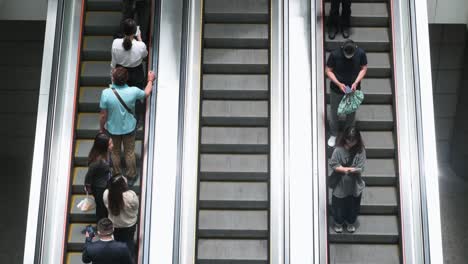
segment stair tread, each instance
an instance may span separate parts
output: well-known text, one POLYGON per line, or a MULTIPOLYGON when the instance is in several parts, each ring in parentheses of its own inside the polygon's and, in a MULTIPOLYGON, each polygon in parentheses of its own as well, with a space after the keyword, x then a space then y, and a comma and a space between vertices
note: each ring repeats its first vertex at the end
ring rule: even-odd
POLYGON ((202 117, 257 117, 268 118, 269 114, 269 106, 268 101, 243 101, 235 100, 237 101, 221 100, 203 100, 202 105, 202 117))
POLYGON ((200 182, 199 193, 199 200, 202 201, 242 201, 268 201, 268 183, 264 182, 200 182))
MULTIPOLYGON (((353 40, 359 47, 363 48, 366 52, 381 51, 388 51, 390 48, 390 33, 388 28, 376 27, 350 27, 350 35, 353 40)), ((325 34, 325 46, 327 50, 331 50, 337 48, 339 48, 346 39, 340 34, 337 34, 333 40, 329 39, 328 34, 325 34)))
POLYGON ((399 234, 398 221, 397 216, 391 215, 382 216, 380 215, 359 215, 358 220, 357 231, 352 234, 345 232, 338 234, 334 232, 333 228, 333 224, 329 225, 330 242, 343 242, 366 243, 397 243, 399 234))
POLYGON ((248 74, 241 75, 237 74, 204 74, 203 77, 202 90, 204 98, 229 99, 268 99, 269 93, 268 75, 264 74, 260 75, 248 74))
MULTIPOLYGON (((387 3, 371 2, 364 3, 352 3, 351 8, 351 27, 360 26, 382 26, 388 26, 389 17, 389 13, 387 3)), ((325 13, 328 17, 331 4, 329 3, 325 3, 325 13)))
POLYGON ((249 22, 253 23, 258 22, 268 22, 269 18, 269 5, 267 0, 207 0, 205 3, 204 13, 206 22, 249 22))
POLYGON ((87 0, 86 5, 87 10, 92 11, 121 11, 122 8, 121 1, 109 0, 87 0))
POLYGON ((338 244, 330 243, 330 263, 339 263, 360 264, 364 262, 369 263, 394 264, 401 263, 400 260, 399 246, 395 244, 338 244))
POLYGON ((111 49, 113 41, 113 36, 85 36, 83 39, 83 48, 82 52, 85 60, 104 60, 108 61, 111 60, 111 49))
POLYGON ((82 85, 89 86, 107 86, 111 83, 110 74, 111 65, 110 67, 110 61, 83 61, 81 67, 80 80, 82 85))
POLYGON ((89 35, 112 35, 115 33, 120 31, 120 22, 122 18, 121 12, 115 11, 86 11, 85 26, 85 33, 89 35))
POLYGON ((228 48, 236 47, 249 48, 264 48, 268 47, 268 24, 227 24, 212 23, 208 24, 205 24, 204 31, 204 43, 206 48, 228 48))
POLYGON ((201 154, 200 157, 200 170, 202 173, 207 172, 211 172, 215 173, 218 172, 233 173, 237 172, 252 173, 268 173, 268 155, 227 154, 201 154))
POLYGON ((259 210, 251 211, 246 210, 242 211, 232 210, 200 210, 198 217, 198 230, 209 230, 248 231, 268 231, 268 211, 263 211, 259 210))
POLYGON ((106 86, 92 87, 94 86, 88 86, 86 87, 80 87, 79 92, 79 106, 80 112, 87 111, 98 111, 99 109, 99 103, 101 95, 103 90, 107 88, 106 86))
POLYGON ((238 144, 267 145, 268 143, 268 128, 246 127, 239 128, 233 127, 202 127, 202 131, 201 144, 211 144, 234 145, 238 144))
MULTIPOLYGON (((198 239, 198 260, 205 260, 233 261, 244 260, 259 260, 268 261, 268 242, 267 240, 227 239, 198 239)), ((219 264, 223 262, 215 262, 219 264)))

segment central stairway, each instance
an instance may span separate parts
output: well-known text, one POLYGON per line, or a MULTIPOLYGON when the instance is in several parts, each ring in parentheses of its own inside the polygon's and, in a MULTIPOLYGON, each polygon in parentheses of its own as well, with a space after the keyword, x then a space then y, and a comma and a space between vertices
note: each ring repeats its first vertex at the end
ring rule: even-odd
MULTIPOLYGON (((391 16, 389 2, 385 0, 358 0, 352 2, 351 29, 350 38, 366 51, 368 60, 368 71, 362 82, 362 89, 365 95, 363 104, 356 113, 356 124, 361 129, 368 159, 363 176, 367 186, 362 196, 361 211, 358 220, 360 224, 355 234, 350 234, 345 231, 341 234, 336 234, 333 230, 333 221, 329 225, 329 263, 401 263, 401 236, 399 212, 399 188, 397 154, 397 133, 394 117, 394 93, 392 61, 391 16)), ((326 59, 331 50, 340 46, 345 41, 339 33, 334 40, 330 40, 325 32, 326 59)), ((328 1, 325 5, 325 13, 329 14, 330 4, 328 1)), ((329 80, 326 80, 327 92, 329 93, 329 80)))
POLYGON ((269 0, 206 0, 204 4, 203 34, 202 87, 200 126, 199 178, 197 210, 196 263, 269 263, 269 210, 270 206, 269 191, 269 95, 269 0))

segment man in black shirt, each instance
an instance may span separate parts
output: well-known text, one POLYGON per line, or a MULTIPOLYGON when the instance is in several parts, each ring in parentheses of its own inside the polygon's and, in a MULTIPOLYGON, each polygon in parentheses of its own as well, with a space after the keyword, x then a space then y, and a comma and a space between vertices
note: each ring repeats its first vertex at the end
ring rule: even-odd
MULTIPOLYGON (((330 86, 330 118, 329 122, 331 135, 328 141, 330 147, 334 148, 339 125, 337 111, 339 104, 345 93, 347 85, 353 90, 360 90, 360 83, 366 74, 367 70, 367 57, 364 50, 360 48, 351 40, 346 40, 342 46, 332 51, 328 58, 326 68, 326 74, 331 81, 330 86)), ((346 116, 346 127, 350 126, 354 123, 355 113, 353 113, 346 116)))
POLYGON ((97 228, 98 230, 99 240, 95 242, 92 242, 94 235, 91 230, 86 232, 86 240, 82 255, 82 260, 84 263, 103 264, 134 264, 130 252, 126 244, 122 242, 115 241, 113 237, 113 232, 114 230, 112 221, 107 218, 102 218, 104 219, 99 220, 97 228))
POLYGON ((340 29, 344 38, 348 38, 349 36, 350 19, 351 13, 351 0, 331 0, 331 6, 329 15, 328 26, 328 35, 330 39, 334 39, 336 35, 340 29), (340 2, 342 5, 341 18, 339 12, 340 7, 340 2))

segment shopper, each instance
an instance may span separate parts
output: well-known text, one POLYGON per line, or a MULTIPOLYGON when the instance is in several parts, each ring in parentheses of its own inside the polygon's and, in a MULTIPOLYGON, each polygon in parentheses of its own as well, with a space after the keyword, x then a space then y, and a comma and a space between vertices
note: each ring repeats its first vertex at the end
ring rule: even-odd
POLYGON ((128 73, 126 69, 122 67, 117 67, 112 70, 112 83, 111 87, 104 90, 101 95, 100 104, 101 111, 100 116, 100 132, 107 131, 111 136, 114 146, 112 150, 112 157, 114 174, 122 174, 120 158, 122 145, 123 144, 126 167, 126 176, 129 181, 130 185, 133 185, 137 178, 136 162, 135 157, 135 143, 136 125, 137 121, 134 115, 135 102, 149 96, 151 94, 153 83, 155 76, 153 72, 148 72, 148 81, 144 91, 127 85, 128 73))
POLYGON ((149 0, 122 0, 122 21, 129 18, 133 19, 141 26, 142 36, 144 42, 147 38, 147 32, 149 28, 150 16, 150 5, 151 5, 149 0))
POLYGON ((113 147, 112 139, 106 133, 98 133, 95 137, 93 145, 88 156, 88 170, 85 177, 85 188, 88 193, 92 193, 96 204, 96 224, 101 219, 107 217, 107 210, 103 202, 103 194, 107 187, 108 182, 111 176, 112 176, 110 152, 113 147))
MULTIPOLYGON (((341 47, 334 50, 330 53, 327 62, 326 69, 326 73, 331 82, 330 83, 330 110, 329 117, 330 133, 331 135, 328 141, 329 147, 334 147, 339 128, 339 119, 337 114, 338 106, 346 91, 347 86, 353 91, 361 89, 361 80, 365 77, 367 70, 367 57, 365 51, 357 46, 352 40, 346 40, 341 47)), ((346 127, 353 125, 355 120, 355 112, 354 112, 346 116, 346 127)))
POLYGON ((119 241, 127 243, 130 252, 134 252, 135 248, 134 237, 136 229, 136 224, 138 216, 139 200, 135 192, 129 189, 125 177, 119 175, 114 177, 110 181, 109 188, 105 191, 103 196, 105 204, 109 211, 109 218, 114 224, 115 231, 114 232, 114 238, 119 241))
POLYGON ((102 218, 98 223, 97 227, 99 238, 97 242, 91 242, 95 235, 92 229, 87 230, 86 235, 85 244, 82 255, 82 259, 83 263, 104 264, 132 264, 134 263, 131 257, 130 252, 125 243, 115 241, 113 237, 114 228, 113 227, 113 223, 107 218, 102 218))
POLYGON ((331 177, 337 177, 336 183, 332 186, 332 212, 334 219, 334 229, 336 233, 342 233, 344 223, 348 232, 353 233, 356 229, 356 221, 359 213, 362 193, 365 187, 365 183, 362 178, 362 173, 364 169, 366 161, 366 153, 363 141, 360 133, 358 129, 354 127, 348 127, 341 136, 329 162, 332 173, 331 177))
POLYGON ((331 0, 331 5, 328 22, 328 33, 329 39, 334 39, 337 33, 340 31, 345 39, 349 38, 350 32, 350 28, 351 6, 351 0, 331 0), (340 7, 340 3, 342 8, 341 13, 341 18, 339 13, 340 7))

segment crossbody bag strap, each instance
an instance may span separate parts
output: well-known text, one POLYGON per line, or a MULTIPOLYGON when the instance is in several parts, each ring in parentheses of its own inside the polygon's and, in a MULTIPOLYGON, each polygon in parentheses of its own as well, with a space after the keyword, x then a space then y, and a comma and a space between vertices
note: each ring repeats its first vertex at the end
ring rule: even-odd
POLYGON ((118 92, 117 92, 115 88, 111 88, 114 93, 121 104, 130 114, 134 116, 134 114, 131 110, 126 104, 120 96, 118 92))

